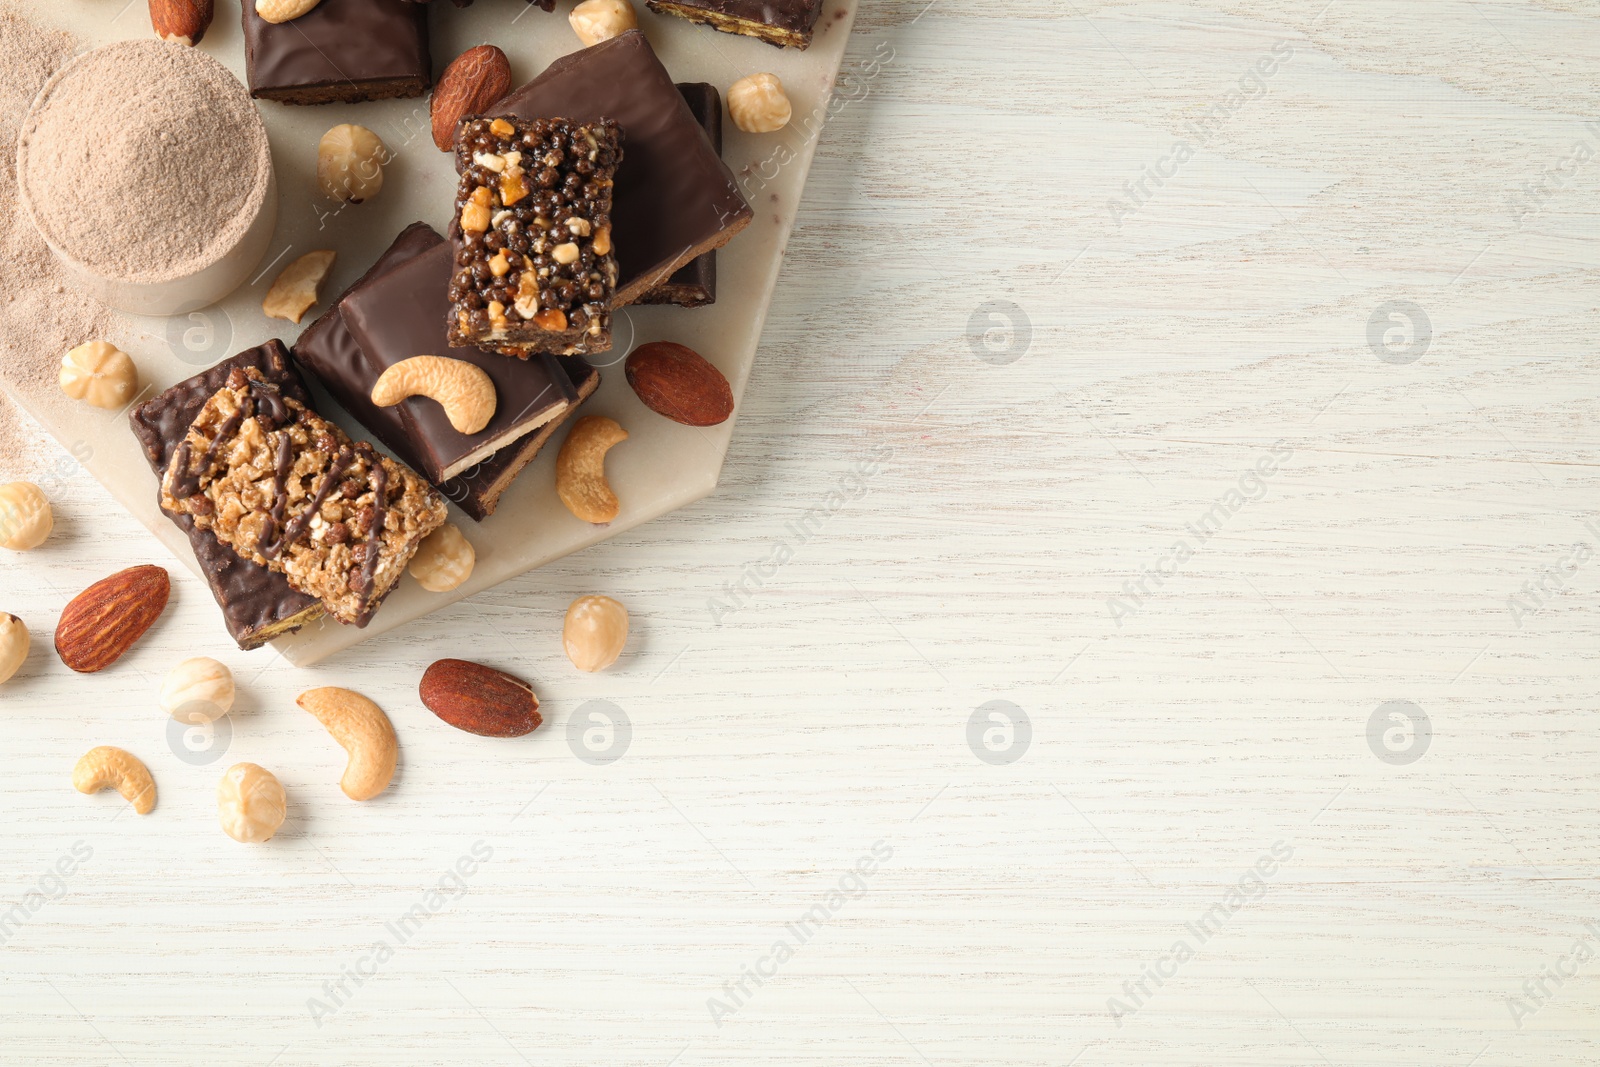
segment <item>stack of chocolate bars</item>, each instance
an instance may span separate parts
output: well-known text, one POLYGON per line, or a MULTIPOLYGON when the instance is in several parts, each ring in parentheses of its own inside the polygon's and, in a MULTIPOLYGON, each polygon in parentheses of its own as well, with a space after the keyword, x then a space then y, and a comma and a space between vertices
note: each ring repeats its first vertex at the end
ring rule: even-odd
MULTIPOLYGON (((600 383, 585 356, 610 350, 612 313, 630 303, 708 304, 715 301, 715 251, 750 223, 751 211, 721 157, 721 100, 709 84, 675 85, 642 33, 630 31, 556 61, 542 75, 456 128, 455 161, 459 178, 448 237, 419 221, 401 232, 382 256, 301 335, 290 356, 277 340, 238 355, 135 408, 131 422, 161 483, 161 506, 188 535, 236 642, 249 649, 324 615, 364 626, 398 580, 422 539, 446 520, 446 497, 475 521, 488 519, 511 482, 600 383), (459 427, 441 402, 423 394, 380 405, 373 392, 384 372, 423 355, 468 364, 493 384, 495 403, 482 427, 459 427), (314 379, 395 458, 353 441, 315 410, 301 373, 314 379)), ((363 78, 399 93, 416 52, 387 36, 371 50, 409 58, 313 83, 314 60, 263 22, 254 36, 245 4, 251 85, 256 93, 337 94, 363 78)), ((365 5, 348 0, 331 11, 359 12, 365 5)))
POLYGON ((239 647, 250 649, 328 614, 345 623, 364 626, 394 587, 423 539, 446 521, 446 506, 439 493, 412 471, 348 436, 317 413, 282 344, 276 340, 239 354, 141 404, 130 413, 133 430, 161 484, 159 499, 168 516, 185 532, 239 647))
POLYGON ((307 329, 293 349, 296 359, 358 422, 477 521, 489 517, 510 483, 599 383, 599 375, 581 356, 609 351, 611 312, 630 303, 673 303, 695 308, 715 302, 715 251, 747 225, 752 215, 721 155, 721 100, 714 86, 674 84, 643 34, 632 31, 557 60, 540 76, 459 127, 456 140, 457 190, 448 240, 422 222, 406 228, 373 266, 307 329), (384 409, 371 402, 372 389, 385 370, 418 354, 441 355, 473 363, 494 379, 499 402, 490 425, 474 435, 457 432, 436 402, 419 396, 384 409))

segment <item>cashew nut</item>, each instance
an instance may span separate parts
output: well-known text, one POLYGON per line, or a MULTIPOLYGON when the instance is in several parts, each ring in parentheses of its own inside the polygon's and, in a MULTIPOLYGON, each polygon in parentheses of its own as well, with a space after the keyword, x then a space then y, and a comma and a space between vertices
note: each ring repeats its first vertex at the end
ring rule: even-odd
POLYGON ((153 810, 156 802, 156 787, 149 770, 137 757, 119 748, 107 746, 93 748, 79 760, 73 772, 73 785, 79 792, 91 795, 108 788, 115 788, 125 800, 131 803, 138 814, 143 815, 153 810))
POLYGON ((287 798, 282 785, 270 771, 252 763, 240 763, 229 769, 218 784, 219 818, 225 833, 236 841, 247 843, 260 843, 271 839, 286 820, 287 798))
POLYGON ((255 0, 254 6, 257 14, 266 22, 278 24, 290 21, 307 13, 318 5, 321 0, 255 0))
POLYGON ((601 416, 587 416, 576 421, 557 457, 556 484, 559 497, 573 515, 584 521, 599 524, 612 522, 620 512, 620 503, 605 477, 604 458, 613 446, 628 438, 629 434, 614 420, 601 416))
POLYGON ((373 403, 381 407, 390 407, 414 395, 426 396, 441 404, 452 426, 460 433, 470 435, 482 431, 496 412, 497 398, 494 383, 487 373, 474 364, 458 359, 428 355, 419 355, 400 361, 383 372, 373 386, 371 396, 373 403))
POLYGON ((20 668, 26 660, 31 646, 31 639, 27 627, 17 616, 0 611, 0 684, 8 681, 20 668))
POLYGON ((318 301, 320 287, 329 274, 336 259, 336 252, 332 250, 316 250, 302 255, 286 267, 275 279, 262 303, 264 315, 299 323, 305 314, 318 301))
POLYGON ((318 720, 350 756, 341 784, 342 791, 353 800, 364 801, 376 797, 389 785, 397 766, 398 742, 391 721, 375 703, 358 693, 337 687, 324 687, 306 691, 297 698, 297 703, 318 720))

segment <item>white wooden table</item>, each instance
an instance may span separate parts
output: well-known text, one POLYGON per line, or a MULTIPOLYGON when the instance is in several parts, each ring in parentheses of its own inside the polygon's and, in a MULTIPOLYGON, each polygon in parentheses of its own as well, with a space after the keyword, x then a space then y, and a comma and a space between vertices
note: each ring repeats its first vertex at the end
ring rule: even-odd
POLYGON ((0 464, 51 489, 61 532, 40 552, 0 556, 0 604, 36 630, 35 654, 0 694, 0 893, 29 913, 0 934, 0 1060, 6 1064, 1052 1065, 1574 1065, 1598 1063, 1600 675, 1594 644, 1600 545, 1597 330, 1600 20, 1582 0, 1218 0, 1195 2, 877 0, 863 9, 851 56, 882 63, 827 129, 720 491, 713 498, 307 672, 225 649, 206 590, 177 567, 174 606, 128 660, 87 684, 54 659, 48 635, 67 596, 107 573, 164 553, 50 442, 0 464), (443 727, 414 698, 422 667, 442 655, 475 657, 534 680, 548 723, 521 742, 484 741, 443 727), (314 684, 346 684, 383 703, 402 734, 402 770, 390 795, 358 807, 338 792, 343 755, 292 698, 314 684), (201 651, 232 664, 243 689, 225 752, 168 751, 154 689, 168 665, 201 651), (246 759, 274 768, 291 794, 290 822, 269 847, 236 846, 217 830, 212 790, 223 767, 246 759), (564 606, 588 591, 615 595, 632 609, 636 635, 616 670, 580 678, 558 649, 564 606), (148 819, 69 787, 77 755, 102 742, 129 746, 153 766, 162 802, 148 819), (629 729, 605 731, 590 700, 620 708, 629 729))

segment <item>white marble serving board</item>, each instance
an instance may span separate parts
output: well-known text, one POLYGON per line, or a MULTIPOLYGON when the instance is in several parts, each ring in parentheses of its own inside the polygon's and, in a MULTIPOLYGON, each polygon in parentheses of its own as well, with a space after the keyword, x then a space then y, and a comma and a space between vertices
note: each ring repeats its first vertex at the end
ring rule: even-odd
MULTIPOLYGON (((365 630, 325 621, 272 643, 290 663, 303 667, 705 496, 715 488, 735 420, 703 430, 677 425, 645 409, 627 385, 619 363, 632 344, 661 339, 688 344, 721 368, 739 398, 749 376, 817 139, 828 115, 857 0, 829 0, 811 49, 785 50, 652 13, 638 0, 641 26, 676 81, 709 81, 723 90, 744 75, 766 70, 780 75, 794 104, 794 121, 778 134, 748 135, 725 120, 725 156, 756 212, 752 224, 719 253, 719 301, 709 308, 634 307, 617 315, 615 351, 591 361, 601 367, 602 385, 582 413, 615 417, 632 435, 607 458, 608 475, 623 505, 618 521, 602 528, 579 521, 565 510, 554 493, 553 463, 564 429, 503 497, 497 513, 480 525, 452 507, 452 517, 477 549, 473 578, 452 594, 427 593, 407 576, 365 630)), ((443 230, 448 221, 455 177, 451 159, 432 144, 426 98, 301 108, 258 102, 272 141, 280 198, 277 231, 258 277, 212 309, 173 319, 137 319, 130 335, 111 338, 136 358, 148 396, 242 349, 276 336, 291 345, 302 327, 264 317, 259 303, 279 267, 308 250, 331 247, 340 255, 324 296, 335 296, 364 271, 406 224, 421 219, 443 230), (394 154, 378 198, 340 210, 315 188, 316 143, 327 129, 345 121, 376 130, 394 154)), ((155 505, 155 482, 122 415, 66 406, 0 370, 0 383, 76 455, 88 454, 88 470, 192 571, 197 569, 187 540, 155 505)), ((488 41, 508 53, 517 84, 535 77, 551 60, 581 47, 566 20, 574 0, 563 0, 551 14, 517 0, 482 0, 466 10, 436 2, 429 12, 435 73, 466 48, 488 41)), ((150 34, 145 3, 129 3, 114 17, 100 0, 58 0, 32 16, 78 34, 88 45, 150 34)), ((223 0, 201 47, 244 78, 238 0, 223 0)), ((323 407, 357 437, 369 436, 330 402, 323 407)), ((305 317, 307 326, 326 302, 305 317)))

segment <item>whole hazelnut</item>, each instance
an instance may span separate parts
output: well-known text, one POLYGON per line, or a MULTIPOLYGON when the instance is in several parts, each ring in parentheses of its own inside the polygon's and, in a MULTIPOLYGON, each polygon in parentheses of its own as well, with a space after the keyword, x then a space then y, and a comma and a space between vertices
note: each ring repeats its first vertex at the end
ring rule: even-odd
POLYGON ((584 0, 569 14, 569 22, 580 40, 587 48, 638 27, 636 14, 628 0, 584 0))
POLYGON ((128 355, 107 341, 97 340, 78 345, 64 355, 59 376, 60 389, 69 397, 103 409, 119 409, 134 397, 137 382, 137 367, 128 355))
POLYGON ((48 499, 40 488, 32 483, 19 481, 0 485, 0 548, 22 551, 36 548, 47 539, 53 528, 53 514, 48 499))
POLYGON ((164 678, 160 693, 160 705, 175 720, 192 725, 201 725, 216 721, 229 713, 235 698, 235 683, 229 668, 216 660, 204 657, 196 657, 184 661, 170 670, 164 678))
POLYGON ((341 124, 330 129, 319 141, 317 171, 319 184, 324 194, 336 200, 360 203, 376 196, 383 186, 383 165, 391 158, 382 140, 368 128, 354 124, 341 124))
POLYGON ((579 597, 570 605, 565 617, 563 631, 563 648, 569 659, 578 669, 588 672, 600 671, 614 663, 622 652, 628 636, 629 616, 624 606, 614 599, 598 595, 579 597))
POLYGON ((454 523, 446 523, 423 540, 409 566, 409 572, 423 588, 431 592, 446 592, 456 589, 470 577, 475 565, 475 549, 454 523))
POLYGON ((759 73, 740 79, 730 87, 727 98, 730 117, 738 128, 749 133, 768 133, 780 130, 787 126, 792 116, 792 107, 780 79, 773 73, 759 73))
POLYGON ((246 843, 258 843, 270 840, 285 821, 287 800, 283 786, 270 771, 252 763, 240 763, 229 769, 219 783, 218 794, 219 816, 223 830, 234 840, 246 843))

